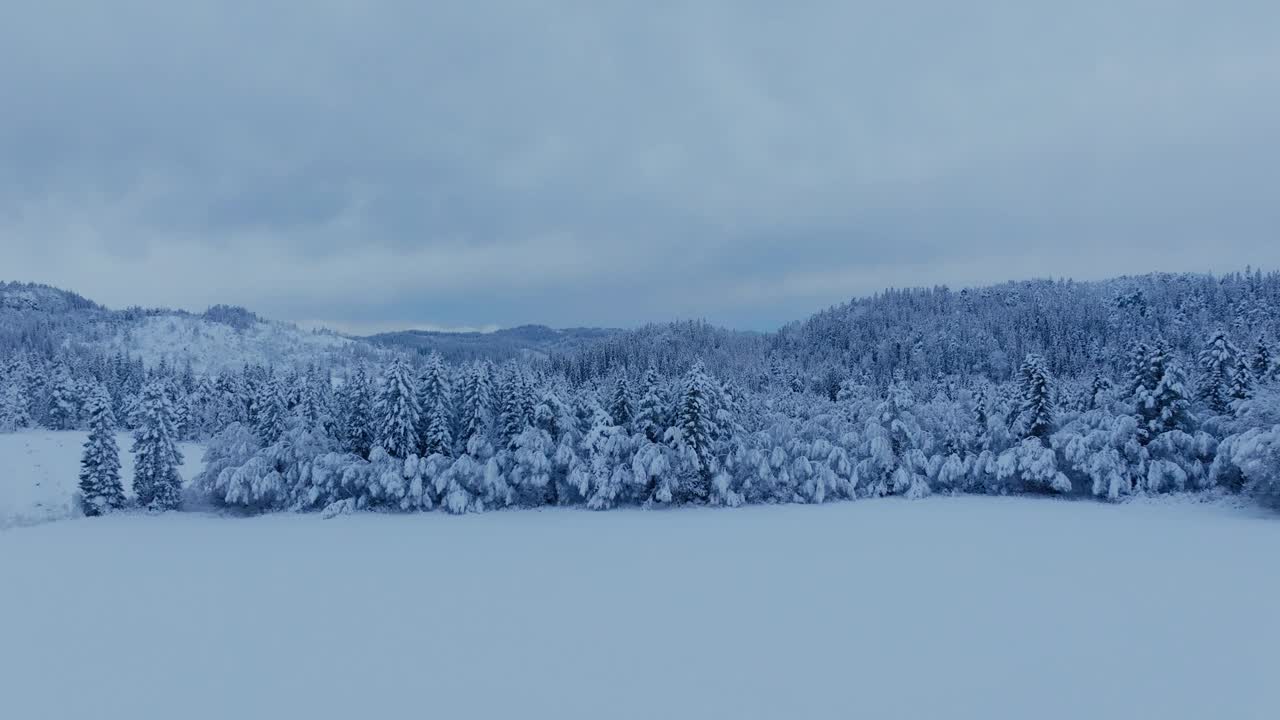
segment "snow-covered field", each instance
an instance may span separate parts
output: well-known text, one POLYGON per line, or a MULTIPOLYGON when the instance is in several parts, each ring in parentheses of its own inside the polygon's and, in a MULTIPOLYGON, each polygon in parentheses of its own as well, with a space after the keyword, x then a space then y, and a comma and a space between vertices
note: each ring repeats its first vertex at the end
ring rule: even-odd
MULTIPOLYGON (((0 529, 15 525, 25 525, 82 515, 77 500, 80 458, 88 433, 33 430, 14 433, 0 433, 0 529)), ((131 494, 131 482, 133 474, 132 437, 129 433, 117 433, 122 465, 121 477, 127 493, 131 494)), ((197 444, 181 443, 180 447, 185 461, 179 472, 185 480, 190 480, 202 467, 203 448, 197 444)))
POLYGON ((224 518, 190 512, 71 520, 0 532, 0 714, 15 718, 507 718, 1274 718, 1280 651, 1280 519, 1257 511, 1186 502, 1115 505, 1035 499, 965 497, 670 512, 517 511, 458 517, 435 514, 224 518))

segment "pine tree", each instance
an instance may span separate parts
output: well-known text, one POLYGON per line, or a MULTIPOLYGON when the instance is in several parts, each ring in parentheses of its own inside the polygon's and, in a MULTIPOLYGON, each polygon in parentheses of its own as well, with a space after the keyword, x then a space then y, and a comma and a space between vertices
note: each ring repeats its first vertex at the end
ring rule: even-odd
POLYGON ((465 449, 474 438, 487 436, 490 426, 490 404, 489 375, 486 365, 477 362, 470 368, 463 383, 459 422, 460 427, 458 440, 465 449))
POLYGON ((989 400, 987 396, 987 390, 985 385, 979 385, 974 394, 973 400, 974 406, 974 434, 973 451, 978 452, 990 449, 990 417, 988 409, 989 400))
POLYGON ((376 442, 373 420, 372 391, 367 373, 363 366, 358 366, 342 387, 340 394, 340 427, 339 432, 344 449, 367 459, 376 442))
POLYGON ((1142 369, 1144 381, 1135 385, 1135 391, 1132 399, 1137 413, 1139 442, 1145 446, 1158 435, 1176 429, 1189 430, 1193 420, 1190 413, 1190 404, 1182 372, 1169 347, 1168 343, 1161 339, 1147 349, 1147 357, 1142 369))
POLYGON ((615 425, 630 431, 632 421, 635 415, 635 411, 633 407, 630 386, 625 375, 620 375, 615 386, 609 410, 609 414, 615 425))
MULTIPOLYGON (((900 494, 913 498, 925 497, 931 493, 926 470, 927 461, 924 452, 929 444, 929 438, 914 415, 915 399, 906 383, 899 378, 889 385, 885 396, 865 423, 861 445, 863 458, 855 468, 854 483, 867 494, 873 496, 900 494)), ((793 474, 810 473, 812 469, 799 459, 808 459, 801 455, 793 466, 793 474)))
POLYGON ((100 515, 123 507, 125 498, 120 476, 120 463, 119 452, 114 433, 115 421, 109 396, 101 385, 96 385, 87 396, 86 409, 90 429, 82 457, 79 483, 83 512, 89 516, 100 515))
POLYGON ((9 377, 0 387, 0 431, 7 432, 30 427, 33 422, 29 413, 29 401, 25 391, 25 381, 15 377, 9 377))
POLYGON ((333 421, 330 405, 330 396, 331 380, 327 372, 313 366, 300 378, 301 385, 298 392, 299 400, 296 412, 309 428, 328 432, 332 429, 333 421))
POLYGON ((681 489, 685 497, 680 499, 704 499, 710 491, 710 483, 718 468, 712 440, 717 432, 715 417, 712 383, 701 361, 696 361, 685 378, 680 401, 676 414, 676 423, 668 435, 668 440, 675 449, 683 454, 691 465, 695 475, 681 489))
POLYGON ((1254 377, 1248 365, 1243 360, 1238 363, 1232 375, 1231 382, 1228 392, 1229 402, 1236 403, 1253 397, 1254 377))
POLYGON ((254 429, 265 446, 273 443, 285 432, 288 413, 288 401, 280 376, 272 373, 260 386, 254 402, 254 429))
POLYGON ((1096 409, 1101 405, 1103 400, 1110 391, 1112 387, 1111 381, 1105 376, 1100 373, 1096 373, 1091 383, 1090 390, 1090 395, 1087 409, 1096 409))
POLYGON ((1259 337, 1250 361, 1250 367, 1255 379, 1261 382, 1265 382, 1271 379, 1273 370, 1273 362, 1270 349, 1264 338, 1259 337))
POLYGON ((453 394, 449 384, 449 374, 438 354, 433 353, 426 361, 426 366, 418 387, 422 417, 420 434, 422 441, 422 458, 434 455, 452 456, 453 452, 453 394))
POLYGON ((74 383, 67 368, 64 364, 59 363, 56 367, 49 386, 50 395, 48 416, 50 429, 57 430, 66 430, 73 429, 76 425, 79 413, 77 405, 77 396, 74 383))
POLYGON ((1199 359, 1201 373, 1198 388, 1199 396, 1212 411, 1220 414, 1229 410, 1231 386, 1234 372, 1238 363, 1239 352, 1227 337, 1225 331, 1219 329, 1210 338, 1199 359))
POLYGON ((655 366, 650 365, 646 372, 642 384, 641 399, 634 418, 635 431, 643 433, 653 443, 661 442, 667 427, 666 407, 655 366))
POLYGON ((524 374, 520 369, 516 368, 509 372, 502 397, 502 406, 500 412, 500 426, 502 438, 508 449, 514 450, 517 437, 527 428, 532 425, 534 418, 534 403, 532 391, 524 374))
POLYGON ((453 443, 453 434, 452 430, 454 419, 452 394, 447 370, 440 356, 433 352, 429 357, 419 382, 419 403, 422 413, 422 422, 420 428, 420 437, 423 445, 422 456, 427 457, 436 454, 448 457, 452 455, 453 443))
POLYGON ((378 445, 392 457, 405 458, 417 452, 419 447, 418 427, 421 420, 421 414, 414 377, 407 363, 398 357, 388 368, 383 378, 374 412, 378 433, 378 445))
POLYGON ((1047 445, 1047 439, 1053 428, 1054 416, 1053 390, 1050 376, 1045 366, 1043 358, 1034 354, 1028 354, 1019 371, 1019 397, 1020 419, 1022 423, 1023 437, 1029 438, 1034 437, 1047 445))
POLYGON ((1127 374, 1126 373, 1127 387, 1123 388, 1128 397, 1135 397, 1141 394, 1149 393, 1154 389, 1156 382, 1150 374, 1151 347, 1142 341, 1133 345, 1129 352, 1127 374))
POLYGON ((155 378, 144 387, 138 410, 138 427, 135 432, 132 450, 135 456, 134 488, 139 505, 154 510, 169 510, 178 508, 181 502, 181 479, 177 470, 183 459, 176 443, 176 421, 165 379, 155 378))

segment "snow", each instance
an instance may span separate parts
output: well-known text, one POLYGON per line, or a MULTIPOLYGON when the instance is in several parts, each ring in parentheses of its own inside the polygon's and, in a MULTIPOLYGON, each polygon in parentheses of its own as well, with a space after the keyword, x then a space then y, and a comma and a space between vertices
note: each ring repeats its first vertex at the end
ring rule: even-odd
POLYGON ((350 349, 354 341, 329 333, 307 331, 285 323, 266 321, 259 321, 244 329, 237 329, 225 324, 207 321, 198 316, 166 315, 143 317, 135 323, 125 325, 104 343, 103 349, 110 352, 122 352, 141 359, 150 368, 163 360, 172 367, 181 369, 189 359, 196 373, 212 373, 239 368, 246 364, 255 365, 300 366, 323 359, 328 355, 350 349))
POLYGON ((1032 498, 935 497, 719 510, 515 511, 452 518, 446 514, 228 517, 191 513, 83 518, 0 532, 0 712, 14 718, 438 717, 621 718, 1272 718, 1279 639, 1280 522, 1259 510, 1191 502, 1105 504, 1032 498))
MULTIPOLYGON (((77 498, 81 456, 88 432, 31 430, 12 433, 0 433, 0 529, 16 525, 25 525, 82 515, 77 498)), ((121 478, 128 496, 132 497, 131 487, 133 475, 132 434, 120 431, 116 436, 121 458, 121 478)), ((179 473, 186 482, 202 469, 203 447, 193 443, 179 443, 185 459, 179 473)))

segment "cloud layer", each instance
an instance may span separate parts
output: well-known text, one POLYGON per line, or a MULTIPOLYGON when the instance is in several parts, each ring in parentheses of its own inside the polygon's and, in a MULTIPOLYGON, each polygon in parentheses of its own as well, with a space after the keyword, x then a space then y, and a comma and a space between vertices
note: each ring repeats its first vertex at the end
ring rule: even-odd
POLYGON ((702 0, 644 3, 532 0, 493 2, 90 2, 18 0, 0 24, 0 276, 59 283, 112 305, 241 303, 270 316, 343 326, 628 325, 677 317, 701 317, 738 327, 767 328, 832 303, 892 285, 962 284, 1050 274, 1086 278, 1150 270, 1221 270, 1280 265, 1280 135, 1280 7, 1270 2, 976 0, 968 3, 702 0))

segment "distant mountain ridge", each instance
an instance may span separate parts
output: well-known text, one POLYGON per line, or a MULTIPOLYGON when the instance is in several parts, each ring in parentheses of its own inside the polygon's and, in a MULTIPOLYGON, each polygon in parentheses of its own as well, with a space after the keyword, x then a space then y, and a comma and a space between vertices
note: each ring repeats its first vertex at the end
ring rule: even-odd
POLYGON ((1026 354, 1042 354, 1051 372, 1064 379, 1122 375, 1132 343, 1160 338, 1191 368, 1209 333, 1222 330, 1237 347, 1249 349, 1280 340, 1280 273, 1249 270, 1242 273, 1154 273, 1083 282, 1061 279, 1022 280, 956 290, 944 286, 887 290, 824 309, 772 332, 736 331, 699 321, 657 323, 634 329, 522 326, 489 332, 396 331, 358 337, 266 320, 244 308, 217 304, 199 315, 177 310, 110 310, 75 293, 29 283, 0 283, 0 356, 17 347, 51 356, 63 348, 128 354, 149 364, 190 365, 198 372, 250 365, 301 366, 320 363, 344 367, 363 360, 379 361, 397 353, 439 354, 451 362, 523 360, 544 363, 548 370, 578 382, 624 374, 637 376, 651 366, 667 377, 684 372, 697 359, 712 372, 751 389, 782 384, 836 397, 842 382, 851 378, 882 389, 894 378, 932 382, 942 377, 1008 380, 1026 354))
POLYGON ((483 359, 498 361, 517 358, 544 358, 553 353, 571 351, 596 341, 628 332, 620 329, 606 328, 575 328, 557 329, 542 325, 531 324, 487 332, 452 332, 421 330, 410 330, 381 333, 362 338, 380 346, 412 350, 425 355, 437 351, 444 359, 455 362, 483 359))
POLYGON ((121 354, 140 359, 149 367, 162 363, 175 367, 190 366, 197 373, 215 372, 247 365, 303 366, 314 363, 344 364, 383 356, 388 352, 369 343, 325 331, 306 331, 288 323, 267 320, 244 308, 218 304, 199 314, 181 310, 133 308, 114 311, 75 293, 41 284, 10 282, 0 282, 0 350, 19 347, 49 355, 61 350, 121 354))
POLYGON ((555 328, 532 324, 486 332, 452 332, 410 329, 364 336, 347 335, 324 329, 304 330, 292 324, 267 319, 241 306, 217 304, 200 313, 163 308, 132 307, 115 311, 71 291, 37 283, 0 282, 0 347, 19 344, 51 353, 54 348, 71 346, 139 357, 149 367, 161 362, 178 367, 190 364, 196 372, 217 371, 247 364, 293 366, 327 362, 342 364, 363 359, 377 359, 398 351, 425 355, 435 352, 451 362, 481 360, 544 359, 554 354, 571 353, 592 343, 627 332, 612 328, 555 328))

